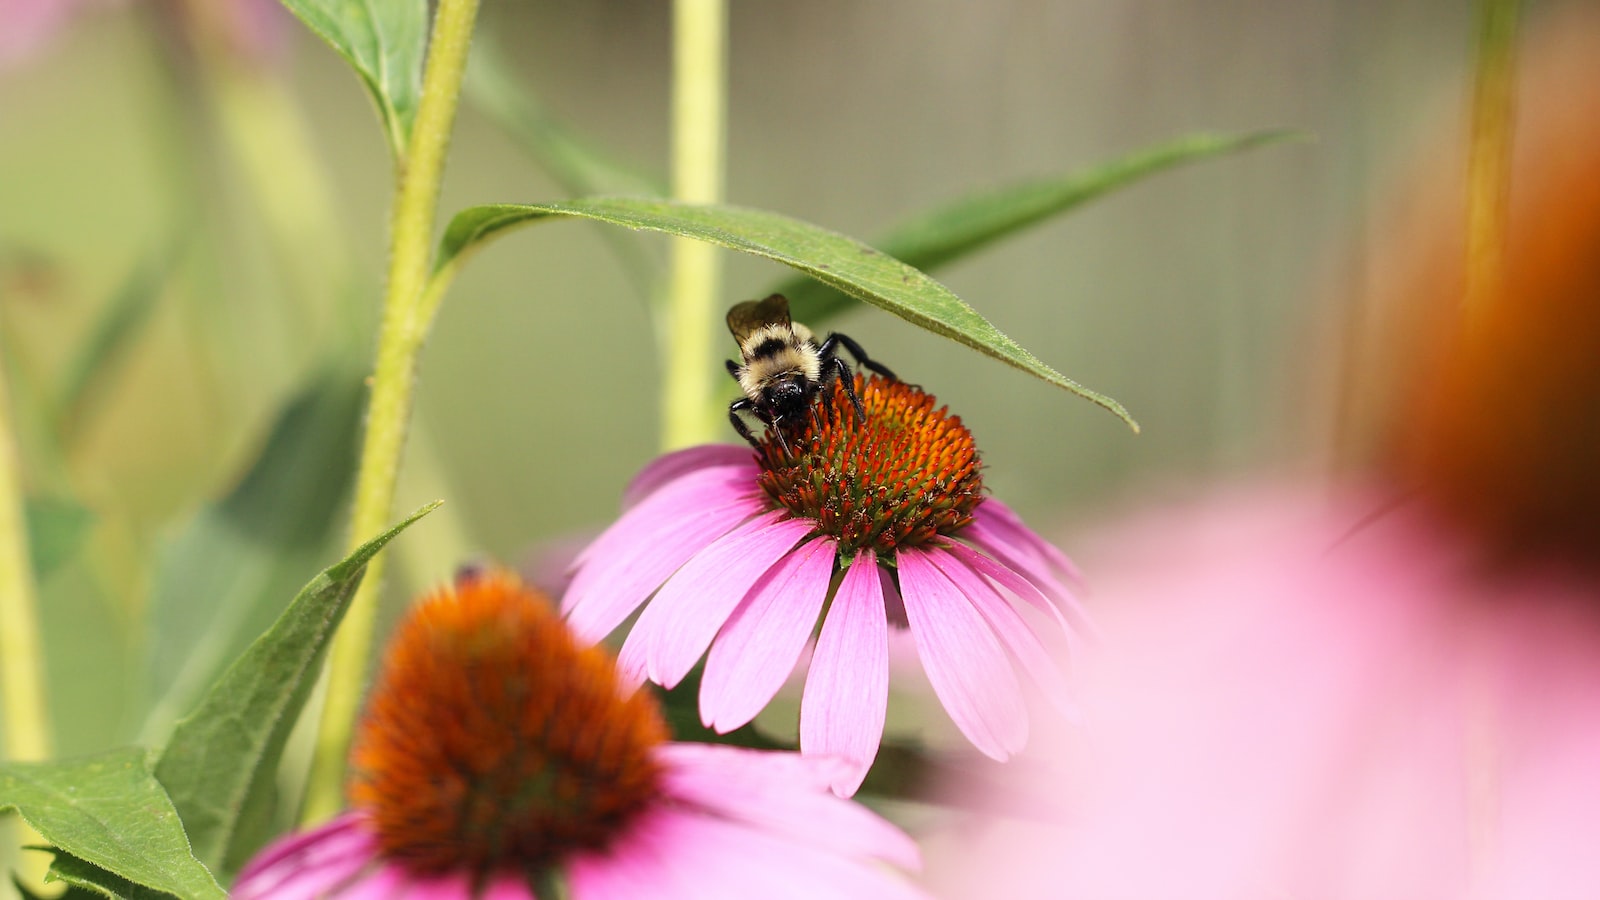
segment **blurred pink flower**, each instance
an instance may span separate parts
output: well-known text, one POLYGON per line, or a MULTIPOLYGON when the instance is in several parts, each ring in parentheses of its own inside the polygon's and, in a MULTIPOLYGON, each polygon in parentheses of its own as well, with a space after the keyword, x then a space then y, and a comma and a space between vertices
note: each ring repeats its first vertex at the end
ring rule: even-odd
POLYGON ((699 698, 705 725, 724 733, 747 723, 775 696, 823 618, 802 698, 800 728, 801 752, 843 758, 852 764, 832 784, 842 796, 855 792, 875 758, 886 718, 890 624, 908 625, 934 692, 964 735, 983 753, 1003 761, 1026 743, 1029 718, 1011 658, 1063 709, 1070 709, 1064 678, 1036 629, 1046 623, 1053 639, 1085 621, 1065 581, 1077 577, 1068 560, 997 500, 983 497, 970 433, 917 388, 875 377, 858 388, 868 416, 858 427, 851 404, 840 391, 827 414, 787 439, 792 452, 767 442, 758 454, 744 447, 702 446, 663 456, 645 469, 628 488, 623 516, 582 553, 562 607, 576 633, 588 640, 602 639, 649 599, 622 648, 618 667, 628 678, 674 687, 708 651, 699 698), (824 617, 836 568, 844 571, 824 617))
POLYGON ((1287 491, 1261 491, 1174 510, 1107 540, 1117 553, 1095 569, 1107 652, 1085 656, 1084 728, 1040 739, 1039 754, 1017 760, 1026 812, 1054 823, 999 818, 958 837, 976 866, 945 873, 954 897, 979 886, 985 895, 1021 898, 1591 897, 1600 878, 1600 581, 1558 566, 1490 577, 1472 547, 1411 507, 1368 518, 1390 498, 1353 490, 1330 499, 1287 491))
POLYGON ((310 832, 288 836, 263 851, 241 872, 231 895, 238 900, 407 897, 413 900, 531 900, 537 893, 580 900, 773 896, 917 899, 926 896, 891 867, 920 868, 920 852, 909 836, 865 808, 828 792, 839 764, 795 754, 669 741, 652 694, 621 695, 610 654, 576 641, 553 610, 506 571, 473 569, 413 607, 391 640, 352 752, 351 811, 310 832))
POLYGON ((77 0, 0 0, 0 67, 12 66, 31 56, 69 19, 80 4, 77 0))

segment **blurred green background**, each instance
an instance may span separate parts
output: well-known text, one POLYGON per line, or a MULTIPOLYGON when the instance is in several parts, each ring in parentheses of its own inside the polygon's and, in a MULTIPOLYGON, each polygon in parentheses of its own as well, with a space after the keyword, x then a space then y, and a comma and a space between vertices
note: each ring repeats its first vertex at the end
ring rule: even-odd
MULTIPOLYGON (((1160 175, 937 273, 957 294, 1052 367, 1125 403, 1145 428, 1137 437, 1101 409, 866 306, 831 324, 962 415, 978 437, 991 489, 1047 531, 1070 528, 1161 483, 1242 472, 1314 452, 1327 424, 1303 413, 1326 373, 1314 361, 1342 317, 1327 302, 1360 294, 1369 217, 1418 165, 1423 142, 1460 127, 1473 39, 1470 4, 1450 2, 877 2, 732 5, 728 202, 781 212, 867 240, 909 215, 982 187, 1086 167, 1186 132, 1299 128, 1316 140, 1260 148, 1160 175)), ((382 272, 390 181, 388 159, 368 98, 341 59, 286 16, 269 25, 268 46, 246 50, 195 1, 88 6, 47 42, 0 71, 0 325, 31 493, 79 502, 92 516, 82 547, 41 584, 59 755, 115 745, 139 733, 154 642, 146 620, 156 559, 203 505, 232 489, 286 398, 331 353, 368 364, 382 272), (65 440, 49 411, 85 342, 138 270, 156 266, 152 310, 91 390, 65 440), (320 174, 276 150, 298 128, 320 174)), ((432 463, 403 477, 399 510, 442 495, 467 538, 460 550, 517 562, 542 543, 601 528, 614 513, 624 482, 657 451, 658 366, 643 297, 598 226, 554 222, 503 239, 469 264, 447 299, 424 356, 415 433, 432 463)), ((493 2, 478 27, 550 113, 613 158, 648 172, 666 171, 669 51, 667 4, 493 2)), ((505 131, 468 103, 457 124, 440 213, 479 202, 556 200, 565 193, 505 131)), ((389 603, 402 603, 420 580, 446 576, 458 548, 431 544, 427 521, 396 545, 415 562, 390 569, 389 603)), ((726 302, 757 296, 789 273, 780 266, 726 253, 726 302)), ((292 583, 337 558, 347 510, 342 500, 331 517, 305 524, 316 545, 292 583)), ((659 255, 665 239, 624 236, 659 255)))

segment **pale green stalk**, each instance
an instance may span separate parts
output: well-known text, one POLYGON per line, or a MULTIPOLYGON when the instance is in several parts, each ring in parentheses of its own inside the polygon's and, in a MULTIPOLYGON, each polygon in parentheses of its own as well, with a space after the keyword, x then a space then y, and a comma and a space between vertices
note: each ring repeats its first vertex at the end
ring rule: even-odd
MULTIPOLYGON (((438 194, 478 4, 477 0, 438 0, 417 118, 399 172, 396 198, 391 217, 390 264, 364 440, 357 477, 350 540, 353 548, 389 524, 408 421, 412 410, 416 362, 432 313, 424 307, 438 194)), ((338 809, 351 732, 363 690, 375 623, 377 590, 382 581, 384 554, 373 558, 335 640, 331 654, 327 700, 323 710, 302 819, 307 824, 325 819, 338 809)))
MULTIPOLYGON (((0 702, 4 702, 4 759, 27 761, 44 759, 51 754, 51 728, 45 696, 43 654, 20 471, 4 365, 0 359, 0 702)), ((48 860, 43 854, 26 854, 20 859, 12 859, 12 848, 40 842, 39 836, 19 822, 0 831, 0 859, 10 859, 28 887, 38 889, 48 860)))
POLYGON ((1467 182, 1466 281, 1464 299, 1468 325, 1481 317, 1485 306, 1501 288, 1510 189, 1512 143, 1514 132, 1515 54, 1520 0, 1481 0, 1479 7, 1477 57, 1473 92, 1467 182))
MULTIPOLYGON (((680 201, 705 204, 721 202, 723 196, 726 92, 726 0, 675 0, 672 132, 672 195, 680 201)), ((672 449, 713 440, 717 433, 713 411, 715 393, 713 360, 721 273, 719 249, 705 243, 681 237, 673 240, 661 354, 663 360, 662 449, 672 449)))

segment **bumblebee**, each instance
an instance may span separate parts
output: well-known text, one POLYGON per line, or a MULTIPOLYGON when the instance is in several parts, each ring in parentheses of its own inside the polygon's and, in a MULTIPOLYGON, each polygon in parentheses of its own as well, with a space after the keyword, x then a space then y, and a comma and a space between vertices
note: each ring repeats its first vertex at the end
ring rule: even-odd
POLYGON ((728 311, 726 322, 740 349, 742 364, 727 360, 728 373, 737 381, 744 395, 729 405, 729 419, 738 433, 756 449, 761 446, 740 414, 748 412, 773 431, 780 447, 787 453, 783 425, 806 416, 818 397, 831 390, 834 382, 840 379, 859 417, 866 415, 855 389, 851 368, 838 354, 841 348, 853 357, 857 364, 889 379, 897 378, 890 370, 868 357, 859 344, 844 334, 831 333, 819 344, 808 327, 791 320, 787 298, 776 293, 764 299, 741 302, 728 311))

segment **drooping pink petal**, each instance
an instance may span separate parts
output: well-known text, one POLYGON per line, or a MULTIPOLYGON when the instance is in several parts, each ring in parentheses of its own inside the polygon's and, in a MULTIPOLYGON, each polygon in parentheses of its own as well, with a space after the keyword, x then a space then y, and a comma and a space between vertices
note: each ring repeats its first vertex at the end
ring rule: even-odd
POLYGON ((842 798, 855 793, 876 758, 885 723, 888 695, 888 633, 883 590, 875 554, 870 550, 859 551, 846 573, 822 627, 804 687, 800 721, 800 743, 805 754, 839 757, 849 765, 829 787, 842 798))
POLYGON ((688 448, 663 455, 650 462, 630 482, 625 490, 622 503, 623 510, 631 508, 662 487, 685 475, 699 470, 735 467, 744 469, 743 479, 753 486, 758 473, 750 447, 721 444, 707 444, 688 448))
POLYGON ((999 500, 988 496, 975 512, 975 518, 1002 535, 1006 541, 1041 559, 1049 565, 1063 572, 1070 581, 1082 585, 1082 576, 1075 564, 1058 548, 1025 524, 1015 511, 999 500))
POLYGON ((983 753, 1002 762, 1026 744, 1028 721, 1018 682, 1003 648, 971 602, 917 549, 901 548, 897 554, 902 596, 917 649, 935 693, 959 729, 983 753))
POLYGON ((745 523, 693 556, 663 585, 635 623, 618 658, 618 672, 626 680, 648 679, 667 688, 674 687, 704 654, 710 642, 757 580, 796 545, 812 528, 810 520, 790 518, 786 510, 775 510, 745 523))
POLYGON ((829 538, 818 538, 802 545, 784 557, 758 580, 716 637, 706 661, 699 701, 702 723, 722 734, 749 723, 780 689, 807 644, 827 594, 837 545, 829 538))
POLYGON ((381 867, 370 876, 344 889, 340 894, 338 900, 404 900, 411 897, 410 889, 412 876, 396 864, 391 863, 381 867))
POLYGON ((630 522, 634 528, 641 522, 677 521, 688 511, 708 506, 718 506, 741 499, 754 499, 759 492, 753 480, 728 466, 690 472, 661 487, 632 508, 627 510, 589 546, 579 553, 571 564, 576 570, 593 559, 602 559, 633 543, 633 538, 624 528, 623 522, 630 522))
POLYGON ((605 851, 580 853, 569 861, 566 867, 567 885, 572 900, 630 900, 637 897, 649 897, 661 900, 696 900, 698 883, 704 880, 675 866, 669 856, 672 851, 669 842, 673 825, 680 817, 665 810, 647 812, 639 817, 605 851))
POLYGON ((921 869, 921 854, 912 838, 863 806, 827 792, 842 768, 835 759, 703 744, 674 743, 662 747, 658 754, 667 764, 663 779, 667 793, 733 820, 745 822, 762 830, 842 855, 859 855, 883 860, 909 870, 921 869))
POLYGON ((926 895, 879 864, 794 843, 739 823, 686 811, 675 811, 662 829, 662 860, 682 878, 696 879, 696 898, 808 900, 821 897, 858 898, 865 900, 926 900, 926 895))
POLYGON ((1070 646, 1076 649, 1079 639, 1076 631, 1061 610, 1040 588, 1012 569, 968 545, 952 540, 945 549, 972 569, 983 575, 991 582, 1037 609, 1054 620, 1068 639, 1070 646))
POLYGON ((1014 608, 980 574, 951 552, 938 547, 929 547, 924 550, 927 557, 972 604, 1010 652, 1021 662, 1024 668, 1058 710, 1075 720, 1081 716, 1070 696, 1070 691, 1063 673, 1046 647, 1014 608))
POLYGON ((319 828, 291 836, 266 849, 240 873, 232 896, 238 898, 291 898, 320 896, 353 877, 376 858, 376 845, 359 814, 351 813, 339 817, 319 828))
POLYGON ((752 497, 721 489, 714 485, 685 484, 687 478, 659 492, 624 515, 585 551, 586 561, 578 571, 563 600, 563 609, 574 632, 583 640, 598 641, 617 626, 686 561, 745 520, 761 511, 761 504, 752 497))
MULTIPOLYGON (((991 527, 995 519, 979 516, 974 522, 958 534, 959 538, 971 544, 1008 568, 1021 575, 1063 610, 1076 631, 1097 641, 1100 637, 1097 627, 1070 588, 1054 576, 1049 566, 1039 554, 1029 552, 991 527)), ((988 505, 987 500, 979 510, 988 505)))

